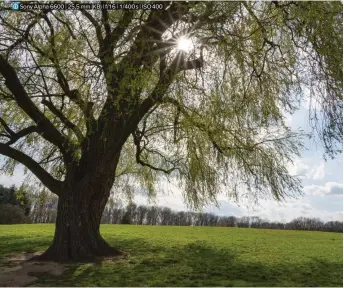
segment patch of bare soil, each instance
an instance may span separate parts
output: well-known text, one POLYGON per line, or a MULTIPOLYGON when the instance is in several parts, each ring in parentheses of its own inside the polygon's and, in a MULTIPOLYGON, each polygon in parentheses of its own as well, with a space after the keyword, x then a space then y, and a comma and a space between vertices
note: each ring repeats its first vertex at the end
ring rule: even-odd
POLYGON ((43 252, 37 252, 35 253, 24 253, 11 256, 5 259, 1 260, 0 273, 0 286, 5 287, 22 287, 27 286, 31 284, 37 280, 37 277, 29 276, 29 273, 47 273, 54 276, 58 276, 62 274, 64 270, 63 265, 53 262, 41 262, 27 261, 32 257, 40 254, 43 252))

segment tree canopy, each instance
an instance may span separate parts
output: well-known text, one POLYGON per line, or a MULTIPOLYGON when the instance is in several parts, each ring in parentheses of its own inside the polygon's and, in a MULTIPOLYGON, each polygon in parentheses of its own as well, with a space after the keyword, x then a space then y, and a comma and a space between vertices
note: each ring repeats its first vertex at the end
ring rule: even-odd
MULTIPOLYGON (((328 2, 263 1, 251 2, 214 2, 164 2, 164 10, 149 11, 139 10, 110 11, 106 10, 82 10, 68 11, 46 10, 10 11, 4 8, 0 9, 0 154, 6 156, 5 170, 11 174, 16 164, 22 164, 53 192, 59 195, 70 181, 82 181, 82 175, 92 174, 92 165, 99 175, 112 167, 110 161, 120 151, 115 181, 116 188, 127 187, 133 179, 139 180, 150 196, 154 196, 155 184, 160 178, 177 179, 183 188, 187 202, 196 207, 215 200, 218 193, 224 189, 232 197, 241 197, 240 191, 251 191, 257 198, 269 196, 279 199, 300 191, 300 179, 288 173, 286 166, 302 150, 302 132, 292 131, 286 124, 285 117, 299 109, 301 101, 310 101, 310 122, 315 136, 322 142, 327 155, 332 157, 341 152, 342 138, 342 33, 342 2, 328 2), (183 37, 191 41, 190 48, 178 49, 178 40, 183 37)), ((132 190, 124 188, 129 197, 132 190)))

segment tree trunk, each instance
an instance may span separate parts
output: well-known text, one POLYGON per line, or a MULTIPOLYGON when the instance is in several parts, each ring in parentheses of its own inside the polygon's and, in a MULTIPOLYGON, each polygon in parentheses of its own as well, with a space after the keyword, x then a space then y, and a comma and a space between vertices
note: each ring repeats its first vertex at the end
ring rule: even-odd
POLYGON ((124 133, 115 129, 114 135, 121 134, 122 136, 119 141, 105 145, 103 142, 99 143, 99 137, 95 137, 88 142, 92 143, 87 146, 83 156, 77 168, 66 175, 66 190, 59 194, 55 233, 52 245, 40 256, 35 258, 38 260, 50 260, 59 262, 72 261, 89 261, 102 256, 112 256, 121 254, 118 250, 110 246, 102 237, 99 230, 102 215, 115 179, 115 173, 119 160, 121 149, 130 133, 124 133))
POLYGON ((69 261, 89 261, 101 256, 112 255, 117 255, 121 253, 114 248, 110 247, 102 237, 99 230, 101 217, 108 199, 113 181, 107 179, 103 181, 97 180, 97 183, 94 183, 94 177, 90 176, 83 183, 89 183, 81 188, 79 187, 70 191, 66 191, 59 199, 54 239, 52 245, 40 256, 35 258, 35 260, 51 260, 60 262, 69 261))

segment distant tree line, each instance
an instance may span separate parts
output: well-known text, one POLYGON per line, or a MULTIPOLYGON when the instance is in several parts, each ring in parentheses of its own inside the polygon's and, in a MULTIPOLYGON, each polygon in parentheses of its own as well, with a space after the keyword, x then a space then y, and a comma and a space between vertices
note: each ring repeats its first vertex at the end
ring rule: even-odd
POLYGON ((162 225, 185 226, 209 226, 230 227, 276 229, 301 230, 323 231, 334 232, 343 232, 343 222, 335 221, 324 222, 317 218, 313 218, 299 217, 287 223, 273 222, 265 220, 257 216, 250 217, 220 216, 210 213, 174 211, 167 207, 147 206, 138 206, 135 204, 130 204, 125 207, 111 202, 105 209, 102 218, 102 223, 107 224, 125 224, 148 225, 162 225))
POLYGON ((29 197, 24 189, 18 189, 13 185, 10 187, 6 187, 0 184, 0 224, 6 224, 25 223, 30 222, 29 216, 31 207, 29 197))
MULTIPOLYGON (((220 216, 209 213, 186 211, 174 211, 167 207, 148 206, 132 204, 124 205, 121 202, 110 199, 103 213, 101 223, 104 224, 120 224, 180 226, 207 226, 253 228, 276 229, 301 230, 337 232, 343 233, 343 222, 337 221, 324 222, 317 218, 300 217, 286 223, 268 221, 256 216, 247 217, 220 216)), ((7 208, 11 206, 20 208, 25 216, 21 222, 9 220, 13 211, 9 209, 6 217, 0 219, 0 224, 4 224, 4 218, 10 223, 54 223, 56 219, 58 198, 44 189, 38 193, 31 193, 27 192, 22 188, 16 189, 13 185, 9 188, 0 185, 0 205, 8 205, 7 208)), ((0 213, 0 218, 4 210, 0 213)))

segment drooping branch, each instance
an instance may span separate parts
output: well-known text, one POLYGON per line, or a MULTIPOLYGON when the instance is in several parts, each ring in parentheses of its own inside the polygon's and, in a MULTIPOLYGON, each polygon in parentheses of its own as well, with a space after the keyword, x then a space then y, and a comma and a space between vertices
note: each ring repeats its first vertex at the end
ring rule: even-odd
POLYGON ((242 2, 244 7, 256 22, 258 25, 263 35, 264 42, 263 46, 266 42, 267 43, 273 47, 279 47, 279 45, 278 45, 272 41, 268 39, 267 32, 266 34, 266 29, 263 24, 258 18, 255 14, 254 12, 248 4, 244 2, 242 2))
POLYGON ((58 117, 61 121, 64 124, 70 129, 74 132, 78 139, 81 144, 84 139, 84 137, 81 131, 78 126, 71 122, 60 110, 56 108, 52 102, 46 100, 42 100, 42 102, 41 103, 48 107, 52 113, 58 117))
MULTIPOLYGON (((23 42, 27 42, 35 49, 37 53, 51 61, 55 70, 57 78, 57 82, 67 97, 79 107, 84 114, 88 128, 94 124, 95 122, 94 116, 92 112, 93 103, 83 100, 78 90, 74 89, 70 89, 67 79, 63 73, 59 62, 59 58, 57 54, 57 50, 55 46, 55 33, 54 28, 51 22, 47 16, 48 11, 44 10, 39 15, 36 21, 33 22, 31 28, 26 30, 24 35, 21 30, 16 28, 10 23, 0 16, 0 18, 4 24, 13 30, 22 35, 19 42, 14 45, 13 48, 17 45, 23 42), (34 42, 29 33, 37 22, 39 19, 44 19, 48 25, 50 32, 51 36, 49 40, 51 47, 52 54, 49 54, 43 50, 34 42)), ((33 58, 34 62, 37 61, 33 58)))
POLYGON ((62 186, 63 182, 57 180, 53 177, 44 169, 33 159, 24 153, 20 151, 13 148, 6 144, 0 143, 0 154, 4 155, 11 158, 27 167, 50 191, 58 195, 62 195, 62 186))
POLYGON ((36 124, 39 128, 41 132, 42 137, 51 143, 57 146, 65 156, 70 155, 67 151, 68 143, 69 143, 68 139, 63 136, 49 120, 36 106, 32 101, 25 90, 20 81, 14 69, 5 59, 1 54, 0 57, 0 74, 2 74, 5 79, 5 83, 6 87, 10 90, 19 106, 36 124))
MULTIPOLYGON (((252 152, 260 146, 269 143, 273 143, 285 141, 289 141, 291 139, 299 137, 301 134, 293 132, 280 137, 275 137, 273 138, 269 137, 264 139, 260 141, 254 142, 247 144, 242 141, 235 132, 225 128, 226 127, 220 127, 233 137, 237 143, 233 143, 229 146, 230 145, 224 145, 217 140, 215 136, 216 132, 212 131, 206 124, 201 121, 193 121, 194 117, 192 117, 185 107, 176 100, 166 95, 163 99, 163 103, 169 103, 176 107, 184 116, 191 121, 194 127, 205 133, 215 149, 221 154, 225 154, 232 150, 252 152)), ((240 153, 238 155, 242 155, 240 153)))
POLYGON ((134 130, 135 128, 145 115, 156 103, 161 102, 169 87, 172 83, 175 77, 179 72, 187 70, 199 68, 203 67, 203 57, 198 58, 193 60, 184 61, 182 56, 183 52, 179 52, 175 57, 170 66, 160 73, 160 77, 159 81, 152 92, 149 97, 145 98, 141 103, 138 109, 138 114, 137 112, 132 115, 128 122, 130 125, 130 129, 134 130))
POLYGON ((140 146, 142 136, 141 136, 137 133, 132 133, 133 139, 134 139, 134 143, 136 147, 136 152, 135 156, 136 160, 137 163, 143 166, 146 166, 153 170, 163 172, 166 174, 170 174, 172 172, 177 168, 175 167, 173 167, 167 170, 159 167, 156 167, 142 160, 140 156, 141 156, 141 153, 145 150, 145 146, 143 147, 140 146))
POLYGON ((89 121, 94 122, 95 120, 93 114, 91 113, 93 104, 94 103, 85 101, 81 97, 80 92, 76 89, 70 89, 67 78, 65 76, 62 71, 55 43, 55 32, 52 24, 48 17, 46 15, 42 16, 47 23, 49 27, 51 35, 49 39, 51 45, 53 57, 48 55, 40 49, 39 50, 41 55, 49 58, 54 65, 57 77, 58 82, 60 86, 66 95, 83 111, 87 123, 89 121))
MULTIPOLYGON (((221 154, 224 154, 226 151, 235 149, 240 150, 245 150, 252 151, 254 147, 258 145, 249 146, 245 146, 239 138, 232 132, 226 129, 227 132, 232 135, 239 144, 240 142, 240 146, 236 144, 232 143, 234 144, 231 146, 227 146, 225 147, 222 145, 215 139, 213 131, 210 130, 208 126, 201 122, 192 120, 192 124, 198 129, 204 133, 205 133, 215 149, 221 154)), ((166 96, 162 99, 164 103, 169 103, 176 107, 184 116, 190 120, 194 118, 187 112, 185 107, 182 105, 176 100, 170 97, 166 96)))

